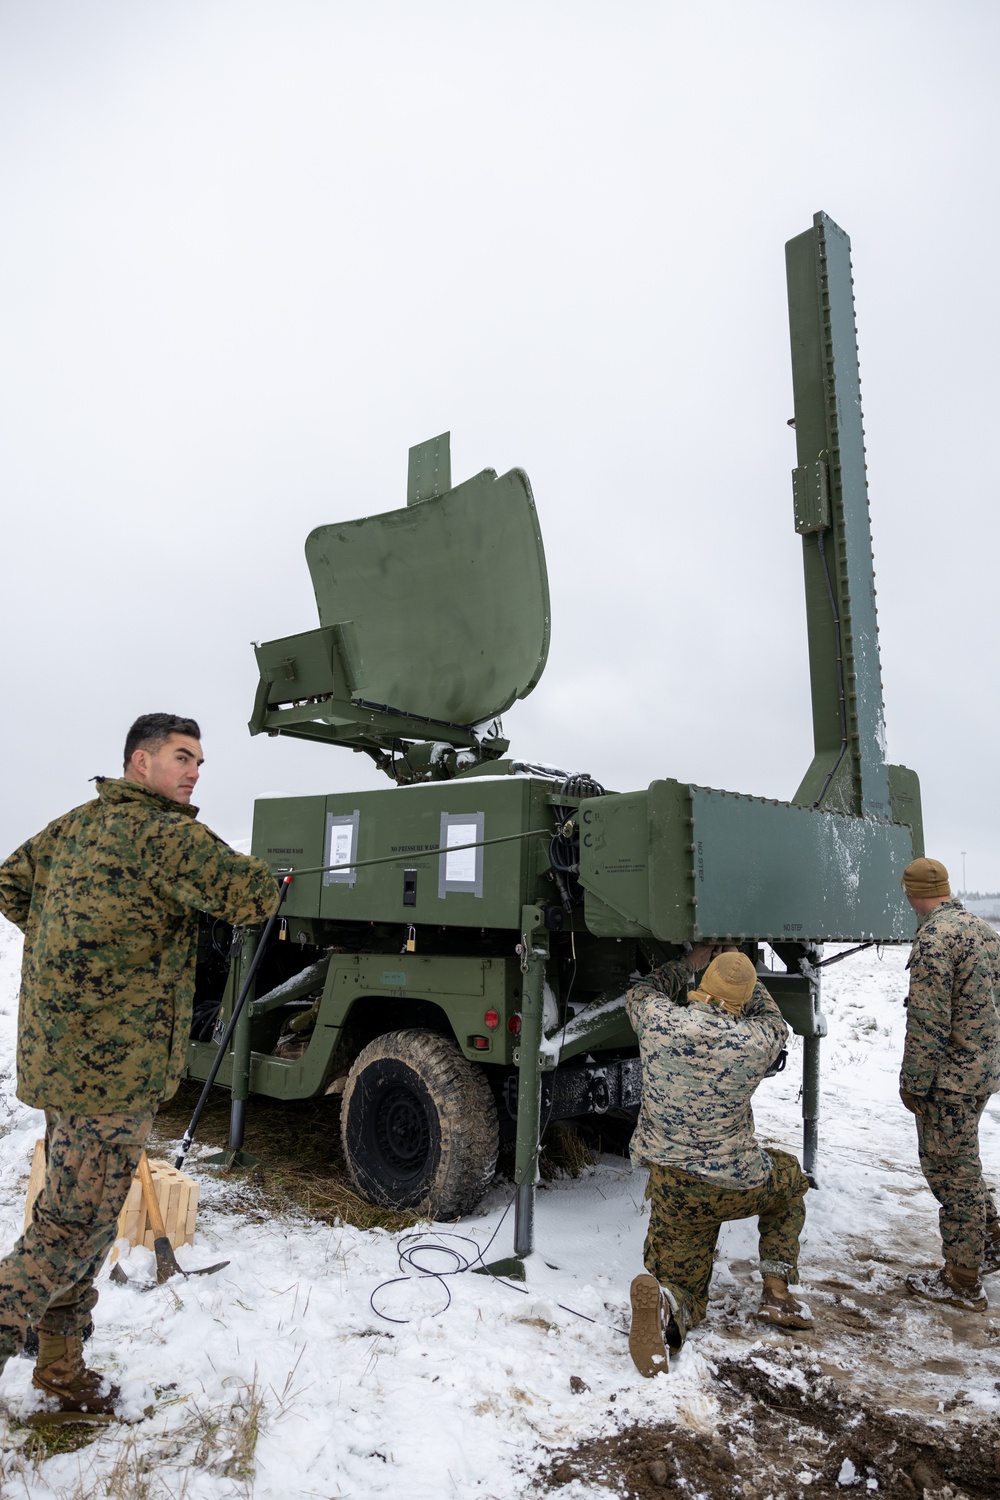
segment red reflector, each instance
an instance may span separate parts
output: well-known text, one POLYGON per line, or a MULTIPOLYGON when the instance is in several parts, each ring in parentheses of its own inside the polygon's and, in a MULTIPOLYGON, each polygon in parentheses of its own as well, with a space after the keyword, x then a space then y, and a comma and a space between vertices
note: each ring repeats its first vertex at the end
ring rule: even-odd
POLYGON ((499 1026, 500 1016, 496 1010, 491 1009, 486 1012, 484 1018, 485 1025, 491 1030, 495 1030, 499 1026))
POLYGON ((521 1016, 518 1014, 513 1014, 507 1022, 508 1031, 515 1036, 519 1035, 521 1031, 521 1016))
POLYGON ((475 1036, 471 1038, 473 1047, 480 1050, 488 1049, 491 1046, 489 1038, 482 1036, 475 1036))

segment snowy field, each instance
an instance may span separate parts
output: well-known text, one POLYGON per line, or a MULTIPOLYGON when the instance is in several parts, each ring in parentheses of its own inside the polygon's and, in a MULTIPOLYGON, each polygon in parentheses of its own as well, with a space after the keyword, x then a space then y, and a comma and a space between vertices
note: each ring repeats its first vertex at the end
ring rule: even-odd
MULTIPOLYGON (((230 1257, 223 1273, 142 1293, 102 1281, 90 1362, 115 1372, 137 1408, 156 1390, 156 1415, 131 1428, 112 1427, 82 1450, 45 1457, 33 1451, 16 1419, 30 1408, 30 1362, 15 1358, 0 1378, 1 1495, 81 1500, 88 1495, 223 1497, 481 1497, 499 1500, 544 1493, 539 1473, 555 1451, 633 1427, 673 1421, 696 1433, 712 1433, 719 1410, 719 1361, 789 1359, 879 1409, 920 1415, 930 1425, 973 1423, 996 1411, 1000 1356, 1000 1277, 988 1284, 990 1311, 979 1318, 915 1302, 900 1290, 904 1270, 937 1262, 936 1210, 917 1170, 913 1125, 896 1095, 904 1020, 905 948, 854 956, 826 971, 820 1190, 810 1194, 801 1270, 816 1329, 793 1338, 756 1324, 755 1224, 750 1220, 723 1229, 709 1315, 666 1376, 644 1381, 630 1364, 626 1339, 629 1282, 641 1266, 645 1176, 609 1155, 581 1179, 546 1185, 538 1193, 535 1253, 523 1289, 471 1274, 420 1279, 400 1268, 400 1236, 287 1217, 260 1224, 239 1210, 236 1190, 205 1175, 196 1244, 179 1253, 188 1266, 230 1257)), ((0 918, 0 1251, 7 1251, 19 1232, 31 1153, 43 1119, 13 1098, 13 1058, 20 936, 0 918)), ((489 1244, 489 1260, 511 1253, 510 1186, 498 1182, 478 1215, 457 1225, 428 1226, 425 1238, 473 1260, 489 1244)), ((798 1150, 800 1055, 793 1044, 786 1073, 763 1083, 757 1096, 758 1131, 765 1140, 798 1150)), ((982 1126, 983 1162, 994 1185, 1000 1173, 1000 1111, 994 1098, 982 1126)), ((551 1491, 566 1500, 599 1500, 619 1490, 576 1477, 551 1491)), ((425 1250, 421 1264, 446 1271, 454 1262, 446 1250, 425 1250)), ((136 1251, 127 1264, 132 1277, 148 1270, 153 1256, 136 1251)), ((808 1494, 808 1465, 798 1477, 808 1494)))

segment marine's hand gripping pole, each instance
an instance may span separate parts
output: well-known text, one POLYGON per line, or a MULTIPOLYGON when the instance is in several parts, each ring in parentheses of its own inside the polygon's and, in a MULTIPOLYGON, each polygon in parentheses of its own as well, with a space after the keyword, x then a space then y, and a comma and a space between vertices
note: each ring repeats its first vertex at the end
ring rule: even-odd
POLYGON ((181 1141, 174 1163, 175 1168, 181 1169, 194 1139, 194 1135, 210 1093, 263 958, 272 932, 277 922, 294 874, 290 872, 281 877, 278 907, 266 923, 252 961, 248 969, 228 1023, 218 1045, 215 1057, 188 1127, 181 1141))

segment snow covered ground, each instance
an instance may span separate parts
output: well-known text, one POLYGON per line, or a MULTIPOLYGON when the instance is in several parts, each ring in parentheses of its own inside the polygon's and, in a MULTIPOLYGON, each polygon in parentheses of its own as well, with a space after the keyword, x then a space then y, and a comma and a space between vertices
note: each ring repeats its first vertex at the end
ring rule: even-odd
MULTIPOLYGON (((913 1125, 897 1099, 906 949, 854 956, 826 971, 823 990, 831 1037, 824 1043, 820 1191, 810 1194, 801 1269, 817 1329, 794 1338, 756 1325, 755 1226, 751 1220, 723 1230, 709 1315, 666 1376, 644 1381, 631 1366, 625 1336, 629 1282, 641 1266, 645 1178, 619 1159, 606 1156, 580 1180, 545 1185, 538 1193, 535 1253, 522 1289, 472 1274, 420 1278, 400 1266, 401 1236, 286 1217, 261 1223, 241 1208, 238 1190, 205 1176, 197 1242, 178 1257, 190 1266, 229 1257, 232 1265, 217 1275, 143 1292, 102 1281, 90 1362, 116 1372, 139 1408, 149 1386, 158 1394, 155 1415, 133 1427, 108 1429, 85 1449, 46 1457, 33 1452, 15 1418, 29 1407, 31 1364, 15 1358, 0 1378, 1 1494, 42 1500, 102 1494, 205 1497, 468 1497, 503 1500, 540 1493, 538 1471, 556 1450, 640 1424, 675 1421, 696 1432, 712 1432, 718 1409, 717 1362, 787 1350, 865 1401, 940 1422, 974 1420, 996 1410, 1000 1354, 1000 1278, 993 1278, 989 1312, 978 1318, 918 1303, 900 1291, 905 1269, 937 1262, 936 1210, 917 1170, 913 1125)), ((20 939, 0 918, 0 1253, 19 1233, 31 1152, 43 1121, 13 1096, 13 1048, 20 939)), ((511 1253, 510 1185, 497 1183, 479 1215, 456 1225, 428 1226, 419 1264, 442 1272, 490 1245, 488 1259, 511 1253)), ((798 1150, 800 1058, 793 1044, 786 1072, 760 1087, 756 1113, 762 1138, 798 1150)), ((981 1127, 984 1162, 994 1184, 1000 1174, 1000 1108, 994 1099, 981 1127)), ((576 1477, 554 1491, 566 1500, 599 1500, 613 1491, 576 1477)), ((133 1277, 152 1263, 148 1252, 133 1252, 127 1267, 133 1277)))

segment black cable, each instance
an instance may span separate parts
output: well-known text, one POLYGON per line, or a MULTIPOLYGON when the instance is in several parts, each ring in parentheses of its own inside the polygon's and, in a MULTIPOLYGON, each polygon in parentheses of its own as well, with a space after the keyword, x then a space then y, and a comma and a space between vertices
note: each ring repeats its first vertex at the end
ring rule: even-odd
POLYGON ((578 821, 579 803, 587 798, 604 795, 605 789, 587 773, 564 777, 554 788, 554 795, 559 798, 574 799, 574 806, 561 801, 553 803, 553 814, 556 824, 556 831, 549 843, 549 861, 559 889, 563 908, 568 913, 583 901, 583 893, 578 881, 580 853, 580 837, 578 821))
POLYGON ((396 784, 401 784, 396 765, 397 746, 400 757, 409 770, 411 781, 415 781, 417 777, 413 766, 408 757, 406 741, 394 738, 391 745, 391 775, 396 784))
MULTIPOLYGON (((444 1277, 468 1271, 480 1260, 485 1266, 484 1258, 509 1213, 514 1201, 512 1196, 485 1248, 480 1249, 477 1242, 470 1237, 442 1230, 440 1237, 460 1240, 476 1248, 477 1254, 470 1260, 450 1247, 429 1243, 423 1231, 411 1232, 402 1236, 398 1242, 398 1247, 407 1246, 407 1241, 414 1240, 418 1242, 411 1248, 398 1248, 398 1258, 401 1269, 408 1265, 419 1273, 416 1279, 433 1278, 439 1280, 446 1295, 445 1305, 434 1316, 441 1315, 451 1305, 451 1292, 444 1283, 444 1277), (449 1271, 434 1271, 417 1265, 412 1257, 422 1249, 429 1249, 450 1255, 455 1259, 455 1266, 449 1271)), ((374 1300, 378 1292, 386 1287, 410 1280, 415 1278, 404 1275, 384 1282, 375 1287, 370 1297, 370 1306, 375 1314, 387 1321, 406 1324, 410 1319, 395 1319, 379 1311, 374 1300)))
POLYGON ((210 940, 213 951, 228 962, 231 956, 233 928, 221 919, 214 919, 210 931, 210 940), (217 931, 220 926, 229 932, 229 943, 225 946, 219 944, 217 937, 217 931))
MULTIPOLYGON (((452 1304, 452 1294, 446 1283, 447 1278, 472 1271, 479 1262, 494 1282, 525 1295, 531 1295, 527 1288, 494 1273, 486 1264, 485 1257, 515 1202, 512 1196, 485 1246, 481 1248, 472 1237, 448 1231, 438 1231, 436 1237, 421 1231, 412 1231, 400 1237, 397 1254, 401 1270, 408 1267, 417 1274, 398 1276, 379 1283, 372 1291, 369 1301, 373 1314, 383 1320, 401 1326, 410 1323, 410 1318, 395 1318, 381 1311, 375 1301, 380 1290, 413 1280, 434 1279, 440 1283, 446 1299, 443 1306, 430 1316, 442 1316, 452 1304), (435 1270, 421 1264, 417 1258, 424 1252, 448 1256, 452 1262, 451 1269, 435 1270), (470 1257, 455 1247, 439 1243, 443 1239, 455 1240, 475 1248, 476 1254, 470 1257)), ((555 1303, 559 1309, 595 1326, 601 1326, 627 1337, 629 1331, 609 1324, 598 1324, 598 1320, 564 1304, 555 1303)))

